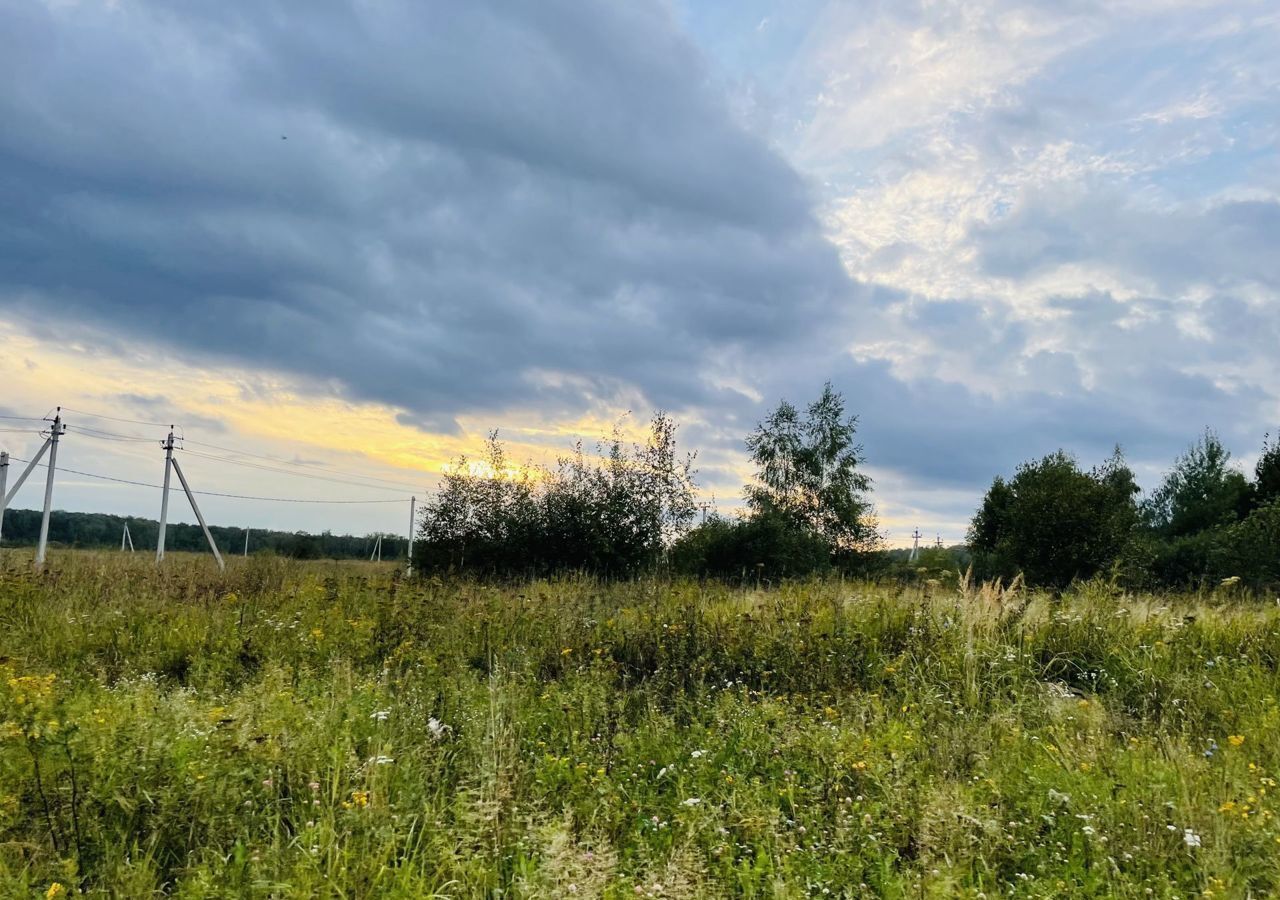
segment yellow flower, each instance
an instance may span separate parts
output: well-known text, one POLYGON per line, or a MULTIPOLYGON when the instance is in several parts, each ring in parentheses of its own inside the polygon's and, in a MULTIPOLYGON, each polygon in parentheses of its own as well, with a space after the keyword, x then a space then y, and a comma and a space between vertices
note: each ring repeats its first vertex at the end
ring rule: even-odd
POLYGON ((573 653, 573 649, 567 647, 562 649, 561 654, 563 657, 569 655, 573 653))
POLYGON ((46 891, 45 896, 46 900, 52 900, 65 894, 65 888, 60 882, 53 882, 46 891))
POLYGON ((361 808, 366 807, 369 803, 370 795, 368 791, 352 791, 352 804, 357 807, 361 808))
POLYGON ((313 638, 317 640, 322 640, 325 635, 323 629, 317 627, 312 629, 310 633, 313 638))
POLYGON ((1228 740, 1229 744, 1234 747, 1239 747, 1244 744, 1246 738, 1242 735, 1229 735, 1228 740))

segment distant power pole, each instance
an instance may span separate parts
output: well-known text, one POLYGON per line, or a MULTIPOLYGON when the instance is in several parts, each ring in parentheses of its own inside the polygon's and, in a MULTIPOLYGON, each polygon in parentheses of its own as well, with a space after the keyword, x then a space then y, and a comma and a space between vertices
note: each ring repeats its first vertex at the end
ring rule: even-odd
POLYGON ((171 479, 171 473, 176 472, 181 485, 209 546, 220 569, 225 571, 225 563, 210 532, 182 470, 173 455, 174 445, 174 436, 171 425, 171 430, 162 445, 165 450, 165 468, 156 562, 160 563, 164 559, 166 537, 168 502, 171 479))
POLYGON ((9 463, 9 454, 4 451, 0 451, 0 538, 2 538, 3 515, 7 505, 5 501, 6 487, 9 463))
POLYGON ((162 504, 159 522, 156 562, 161 562, 164 557, 166 541, 167 518, 171 472, 171 468, 174 434, 170 431, 166 440, 162 445, 165 450, 165 458, 162 497, 162 504))
POLYGON ((126 548, 131 552, 135 552, 135 548, 132 540, 130 531, 127 520, 126 520, 123 527, 121 546, 121 552, 124 552, 126 548))
POLYGON ((50 520, 53 488, 54 483, 58 442, 65 429, 60 416, 59 406, 52 425, 49 441, 49 455, 43 511, 35 563, 36 567, 42 567, 45 561, 50 520))
POLYGON ((919 542, 922 535, 917 526, 912 535, 913 539, 913 546, 909 557, 908 562, 913 562, 917 559, 919 551, 919 542))
POLYGON ((408 535, 407 554, 407 564, 406 575, 412 575, 412 554, 413 548, 414 530, 416 522, 416 496, 411 497, 410 516, 410 523, 408 535))
POLYGON ((248 553, 249 541, 249 537, 250 529, 246 527, 244 541, 243 556, 247 558, 248 553))

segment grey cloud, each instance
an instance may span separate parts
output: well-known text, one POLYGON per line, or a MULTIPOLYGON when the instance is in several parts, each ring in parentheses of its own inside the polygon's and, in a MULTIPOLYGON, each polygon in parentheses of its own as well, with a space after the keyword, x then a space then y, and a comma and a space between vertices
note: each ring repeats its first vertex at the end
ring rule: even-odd
POLYGON ((341 393, 395 403, 423 422, 446 422, 460 410, 495 409, 526 402, 581 406, 581 396, 548 396, 533 373, 550 369, 592 382, 639 386, 654 405, 682 406, 707 398, 706 349, 773 352, 804 333, 806 320, 856 292, 812 217, 807 186, 778 156, 736 126, 689 45, 659 4, 330 4, 299 14, 288 4, 226 3, 181 10, 160 4, 11 12, 0 45, 12 73, 0 95, 0 236, 0 301, 29 321, 58 315, 205 356, 286 369, 341 393))

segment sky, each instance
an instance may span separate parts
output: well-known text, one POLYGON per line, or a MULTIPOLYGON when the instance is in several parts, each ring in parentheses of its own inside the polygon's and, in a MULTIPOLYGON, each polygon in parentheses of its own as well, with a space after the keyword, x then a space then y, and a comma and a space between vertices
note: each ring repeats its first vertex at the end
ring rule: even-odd
MULTIPOLYGON (((1131 0, 828 2, 824 0, 543 0, 539 3, 329 0, 308 4, 245 0, 173 4, 151 0, 0 0, 0 415, 38 417, 68 407, 58 466, 138 484, 60 473, 55 507, 156 517, 166 424, 187 438, 178 456, 195 489, 268 498, 389 501, 335 504, 202 497, 206 519, 222 524, 363 533, 408 527, 407 494, 425 495, 449 461, 497 428, 516 458, 540 460, 621 427, 634 435, 654 408, 673 414, 709 498, 732 510, 751 471, 742 438, 781 398, 807 403, 829 379, 857 416, 881 527, 896 546, 915 528, 958 542, 993 477, 1061 447, 1092 467, 1119 445, 1147 489, 1206 427, 1215 428, 1245 468, 1280 422, 1280 11, 1274 3, 1131 0)), ((35 423, 0 418, 0 446, 25 459, 39 447, 35 423)), ((34 477, 14 505, 39 504, 34 477)))

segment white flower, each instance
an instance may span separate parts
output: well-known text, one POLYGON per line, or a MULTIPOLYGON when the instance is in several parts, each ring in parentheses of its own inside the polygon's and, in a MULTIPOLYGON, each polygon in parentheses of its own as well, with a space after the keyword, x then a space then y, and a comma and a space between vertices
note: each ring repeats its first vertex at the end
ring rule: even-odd
POLYGON ((395 759, 384 755, 379 755, 371 758, 371 762, 377 765, 388 765, 394 763, 395 759))
POLYGON ((707 751, 699 749, 691 752, 691 757, 694 759, 698 759, 705 755, 707 751))
POLYGON ((442 723, 434 717, 430 717, 427 724, 428 730, 434 739, 441 739, 445 734, 453 732, 451 726, 442 723))
POLYGON ((682 805, 687 807, 691 807, 699 805, 702 802, 700 798, 692 797, 682 801, 682 805))
POLYGON ((1185 828, 1183 834, 1184 843, 1191 848, 1196 848, 1202 845, 1201 837, 1196 832, 1189 828, 1185 828))
POLYGON ((385 721, 389 718, 390 710, 377 710, 370 715, 370 718, 377 721, 385 721))

